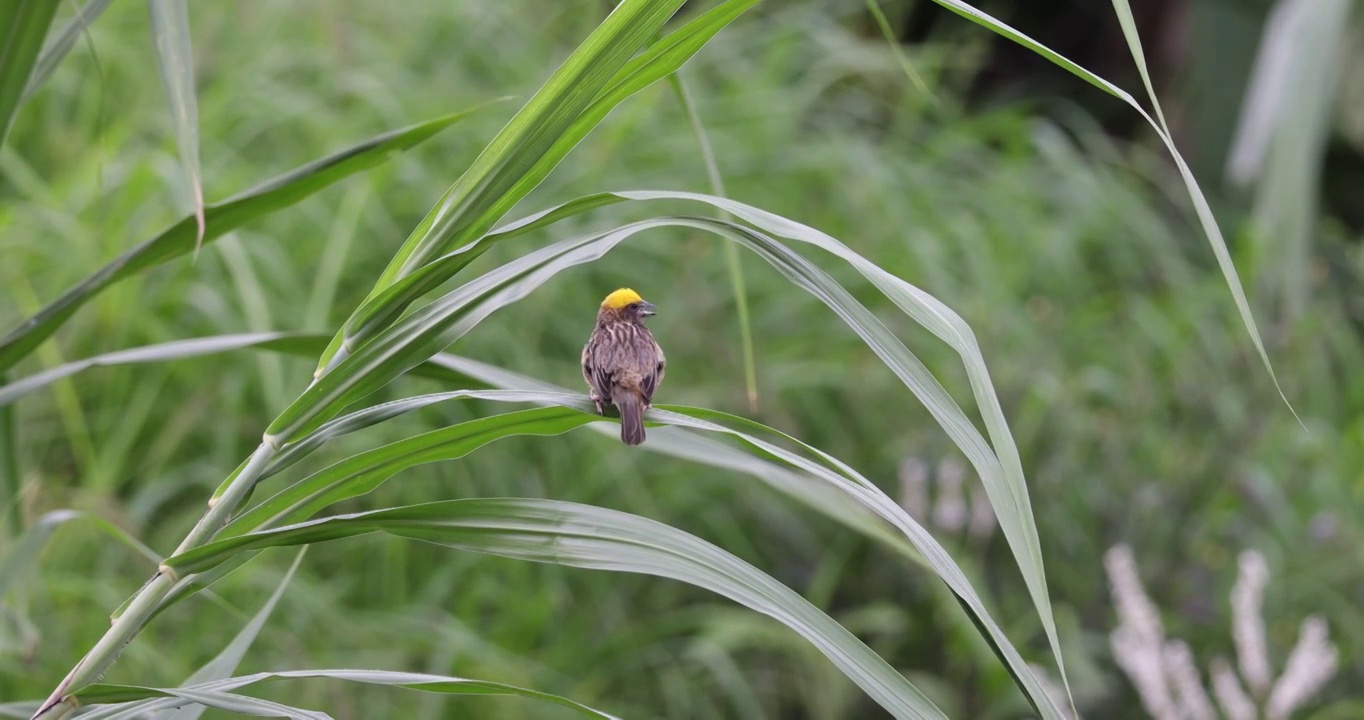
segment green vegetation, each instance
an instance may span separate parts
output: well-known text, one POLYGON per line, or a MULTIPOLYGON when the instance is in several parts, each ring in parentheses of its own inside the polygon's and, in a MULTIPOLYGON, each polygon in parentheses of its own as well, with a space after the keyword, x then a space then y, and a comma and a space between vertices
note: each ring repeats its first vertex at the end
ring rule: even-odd
MULTIPOLYGON (((1236 654, 1228 596, 1242 549, 1259 549, 1272 569, 1262 616, 1277 674, 1308 615, 1324 617, 1340 669, 1308 705, 1324 718, 1362 712, 1364 619, 1357 611, 1364 537, 1364 383, 1354 379, 1364 353, 1350 300, 1362 258, 1344 226, 1322 221, 1293 237, 1289 265, 1250 220, 1302 210, 1278 195, 1248 211, 1202 175, 1210 207, 1165 149, 1158 109, 1141 142, 1116 142, 1080 112, 1044 120, 1026 103, 978 107, 965 101, 989 32, 967 22, 906 52, 886 44, 892 22, 862 3, 700 3, 627 1, 614 13, 598 2, 190 3, 186 37, 174 2, 86 4, 87 37, 71 31, 72 9, 19 0, 0 13, 0 129, 16 107, 0 165, 0 518, 0 716, 28 717, 93 646, 62 693, 81 704, 135 702, 168 718, 197 716, 186 703, 214 704, 205 717, 320 711, 337 718, 702 717, 1062 717, 1073 700, 1082 717, 1145 717, 1108 641, 1118 624, 1103 562, 1111 546, 1128 544, 1170 635, 1188 641, 1199 667, 1236 654), (601 296, 626 284, 653 300, 669 367, 643 448, 622 447, 613 421, 591 416, 577 361, 601 296)), ((1111 90, 1082 67, 1056 67, 1075 95, 1111 90)))

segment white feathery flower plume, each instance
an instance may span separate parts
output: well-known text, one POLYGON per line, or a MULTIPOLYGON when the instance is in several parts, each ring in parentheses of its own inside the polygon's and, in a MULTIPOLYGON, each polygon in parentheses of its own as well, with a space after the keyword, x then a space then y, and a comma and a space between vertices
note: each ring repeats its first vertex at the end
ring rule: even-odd
POLYGON ((1265 558, 1256 551, 1244 551, 1238 558, 1238 577, 1231 594, 1233 640, 1242 678, 1225 658, 1215 658, 1210 665, 1210 678, 1217 705, 1211 703, 1189 646, 1180 640, 1166 641, 1159 613, 1143 589, 1130 548, 1119 544, 1104 555, 1119 625, 1109 636, 1115 660, 1131 681, 1149 715, 1156 720, 1218 720, 1218 707, 1226 720, 1258 720, 1256 697, 1263 703, 1264 720, 1287 720, 1328 682, 1338 670, 1338 650, 1330 643, 1328 626, 1323 618, 1314 615, 1303 621, 1298 640, 1277 683, 1273 679, 1262 612, 1264 590, 1270 576, 1265 558), (1244 678, 1252 693, 1245 691, 1240 680, 1244 678))
POLYGON ((1300 629, 1298 642, 1291 652, 1283 673, 1275 684, 1267 702, 1265 713, 1267 720, 1284 720, 1322 687, 1337 672, 1338 650, 1329 642, 1328 629, 1324 620, 1316 615, 1305 619, 1300 629))
POLYGON ((1222 657, 1217 657, 1212 662, 1210 668, 1213 691, 1224 716, 1229 720, 1256 720, 1257 712, 1254 702, 1242 687, 1239 679, 1228 661, 1222 657))
POLYGON ((1105 564, 1120 625, 1110 634, 1110 644, 1115 660, 1132 682, 1147 712, 1156 720, 1181 720, 1167 682, 1162 655, 1164 643, 1164 633, 1157 609, 1144 592, 1130 547, 1119 545, 1110 549, 1105 555, 1105 564))
POLYGON ((1263 593, 1268 580, 1268 567, 1263 555, 1253 550, 1242 552, 1240 556, 1238 577, 1231 593, 1232 623, 1233 639, 1242 676, 1255 697, 1263 699, 1268 692, 1272 681, 1272 671, 1269 663, 1262 612, 1263 593))
POLYGON ((1203 685, 1192 652, 1187 644, 1180 640, 1172 640, 1165 645, 1164 652, 1165 669, 1175 693, 1182 717, 1188 720, 1217 720, 1217 714, 1203 685))

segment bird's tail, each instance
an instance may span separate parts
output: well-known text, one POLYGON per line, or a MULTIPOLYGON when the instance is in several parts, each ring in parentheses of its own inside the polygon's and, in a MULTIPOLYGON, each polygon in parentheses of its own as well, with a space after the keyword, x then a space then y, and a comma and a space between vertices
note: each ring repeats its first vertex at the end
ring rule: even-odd
POLYGON ((639 445, 645 441, 645 430, 643 422, 643 415, 644 407, 642 399, 637 393, 626 391, 615 394, 612 402, 619 408, 621 424, 621 441, 627 445, 639 445))

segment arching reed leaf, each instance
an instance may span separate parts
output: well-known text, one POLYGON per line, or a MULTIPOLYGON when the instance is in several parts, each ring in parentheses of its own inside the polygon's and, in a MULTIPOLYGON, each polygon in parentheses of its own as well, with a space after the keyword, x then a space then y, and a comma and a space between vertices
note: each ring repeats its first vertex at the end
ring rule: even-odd
POLYGON ((1133 56, 1160 121, 1154 120, 1134 97, 1117 86, 986 13, 959 0, 932 0, 938 4, 1038 54, 1094 86, 1124 101, 1146 120, 1166 147, 1179 172, 1194 205, 1194 209, 1228 287, 1244 326, 1248 332, 1259 357, 1285 404, 1292 408, 1281 388, 1257 327, 1236 268, 1232 261, 1224 238, 1209 204, 1198 183, 1178 149, 1165 123, 1163 115, 1153 90, 1127 0, 1112 0, 1133 56))
MULTIPOLYGON (((961 411, 921 364, 871 314, 817 267, 768 236, 736 224, 705 218, 673 217, 640 222, 602 234, 567 240, 523 257, 469 283, 409 316, 349 357, 299 399, 303 402, 320 389, 334 393, 326 410, 338 409, 422 362, 497 309, 524 296, 563 269, 601 256, 617 243, 645 229, 676 225, 708 230, 746 245, 839 313, 928 406, 983 471, 982 477, 1006 488, 997 457, 961 411)), ((726 212, 774 227, 836 253, 850 261, 902 306, 941 337, 971 351, 974 346, 968 330, 951 323, 957 317, 934 300, 889 275, 824 235, 738 203, 724 201, 726 212)), ((994 398, 982 363, 971 375, 987 402, 994 398)), ((622 194, 623 199, 683 198, 685 194, 622 194)), ((317 428, 323 413, 312 409, 303 421, 317 428)), ((279 438, 303 437, 308 429, 300 425, 279 438)), ((1009 664, 1016 675, 1020 673, 1021 661, 1009 664)), ((999 510, 1002 525, 1009 521, 999 510)), ((996 500, 996 508, 1009 507, 996 500)), ((277 422, 286 420, 291 408, 277 422)))
MULTIPOLYGON (((505 395, 484 392, 477 395, 483 399, 538 403, 548 407, 506 413, 433 431, 361 453, 295 483, 233 521, 218 537, 226 538, 277 525, 305 521, 328 506, 370 492, 401 471, 417 465, 462 457, 476 448, 466 443, 486 444, 498 439, 497 428, 508 428, 511 434, 522 434, 522 428, 535 426, 544 434, 563 432, 600 419, 582 393, 545 392, 524 388, 514 379, 502 378, 513 391, 505 395)), ((986 609, 981 598, 946 550, 916 521, 870 481, 839 460, 761 424, 709 410, 658 406, 647 418, 680 428, 731 436, 749 447, 755 457, 775 460, 851 500, 901 532, 922 559, 947 584, 988 639, 1030 700, 1047 719, 1061 716, 1030 669, 986 609), (730 425, 739 424, 800 447, 819 462, 711 420, 722 420, 730 425)), ((423 396, 395 402, 424 407, 432 402, 468 396, 467 392, 423 396)), ((862 517, 859 523, 875 534, 881 524, 862 517)), ((797 499, 814 499, 796 492, 797 499)), ((354 422, 343 417, 337 424, 354 422)))
MULTIPOLYGON (((651 435, 646 450, 750 475, 854 530, 868 535, 917 563, 925 563, 920 554, 863 507, 824 484, 727 445, 676 427, 666 427, 651 435)), ((561 396, 561 402, 578 409, 581 396, 551 384, 458 356, 440 355, 430 361, 457 368, 463 378, 505 390, 460 390, 409 397, 358 410, 331 421, 299 441, 285 446, 261 475, 262 481, 290 466, 331 439, 381 423, 417 409, 453 400, 475 399, 545 404, 545 396, 561 396)), ((289 502, 270 499, 243 514, 220 533, 225 536, 271 526, 273 518, 265 517, 288 507, 289 502)), ((315 489, 293 497, 316 495, 317 488, 347 479, 347 467, 358 455, 343 463, 331 466, 298 483, 315 489)), ((460 423, 470 438, 477 436, 480 446, 501 438, 486 432, 485 419, 460 423)), ((595 424, 590 426, 608 435, 617 431, 595 424)), ((310 514, 289 515, 289 521, 307 519, 310 514)), ((509 425, 522 432, 533 425, 509 425)), ((292 489, 279 492, 276 498, 292 495, 292 489)), ((442 442, 450 442, 452 433, 445 433, 442 442)), ((430 461, 421 459, 403 467, 430 461)))
MULTIPOLYGON (((976 468, 1025 580, 1063 677, 1064 672, 1035 526, 1017 451, 974 336, 963 320, 935 298, 883 270, 824 233, 742 203, 694 193, 630 191, 613 194, 624 200, 689 200, 707 203, 781 237, 820 248, 851 264, 908 315, 955 348, 962 358, 992 441, 993 448, 932 374, 883 324, 824 271, 767 234, 736 223, 706 218, 671 216, 632 223, 604 233, 568 239, 527 254, 461 286, 392 325, 324 375, 277 418, 267 431, 273 442, 287 443, 304 435, 345 406, 377 389, 446 347, 495 310, 526 295, 563 269, 595 260, 617 244, 645 230, 670 226, 692 227, 710 232, 747 246, 792 281, 828 305, 915 394, 976 468)), ((601 195, 575 201, 581 207, 601 206, 601 195)), ((446 257, 464 255, 466 247, 446 257)))
MULTIPOLYGON (((739 325, 745 384, 749 413, 758 412, 758 396, 756 365, 750 315, 743 271, 738 249, 732 243, 725 243, 723 249, 735 304, 735 312, 739 325)), ((697 142, 706 172, 711 194, 720 197, 726 197, 723 179, 704 124, 686 83, 680 73, 673 73, 669 78, 670 84, 685 112, 697 142)))
MULTIPOLYGON (((174 708, 192 704, 226 711, 240 715, 297 720, 333 720, 329 714, 219 690, 203 690, 195 688, 155 688, 135 686, 118 686, 95 685, 87 687, 102 689, 106 694, 117 697, 145 696, 171 698, 181 701, 174 708)), ((119 718, 127 720, 146 717, 143 708, 125 708, 116 706, 107 713, 102 713, 100 708, 81 716, 93 718, 119 718)))
POLYGON ((387 686, 438 694, 516 696, 557 704, 603 720, 617 720, 614 716, 560 696, 496 682, 430 674, 362 669, 313 669, 259 673, 207 682, 172 690, 123 685, 94 684, 79 692, 77 696, 87 703, 117 703, 121 704, 97 708, 80 716, 92 720, 130 720, 154 711, 183 707, 195 701, 182 694, 190 691, 209 698, 255 684, 304 679, 328 679, 361 684, 387 686))
POLYGON ((179 573, 204 571, 240 552, 337 539, 379 531, 459 549, 574 567, 661 576, 703 587, 778 620, 807 639, 874 700, 897 718, 942 718, 946 717, 899 673, 852 634, 793 591, 724 550, 671 526, 619 511, 558 501, 526 499, 478 499, 447 501, 334 517, 216 541, 164 561, 179 573))
MULTIPOLYGON (((597 418, 567 417, 555 408, 542 408, 514 418, 471 420, 422 437, 422 441, 404 440, 397 445, 422 452, 421 458, 402 458, 398 448, 386 447, 358 455, 309 476, 239 516, 219 534, 223 537, 308 518, 328 502, 365 493, 403 468, 467 454, 481 446, 515 434, 560 434, 597 418), (380 458, 380 467, 366 466, 365 461, 380 458)), ((680 428, 664 426, 652 433, 645 450, 749 475, 813 509, 878 542, 915 563, 929 567, 919 552, 899 534, 872 512, 824 482, 790 470, 729 445, 680 428)), ((294 464, 328 440, 392 419, 412 410, 455 399, 476 399, 545 404, 546 394, 580 410, 582 398, 553 385, 472 360, 441 354, 426 365, 450 367, 462 383, 483 383, 511 390, 462 390, 405 398, 358 410, 329 422, 303 439, 285 447, 261 475, 258 483, 294 464)), ((207 572, 182 579, 157 609, 157 613, 214 583, 249 559, 243 554, 207 572)), ((598 422, 587 426, 613 436, 618 432, 598 422)), ((326 340, 321 336, 312 336, 318 345, 326 340)))

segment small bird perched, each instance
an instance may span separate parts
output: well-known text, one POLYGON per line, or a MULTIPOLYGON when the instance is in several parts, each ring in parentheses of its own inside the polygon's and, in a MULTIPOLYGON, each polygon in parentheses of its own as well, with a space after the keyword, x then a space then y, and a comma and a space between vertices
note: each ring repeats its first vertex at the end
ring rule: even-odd
POLYGON ((590 388, 590 396, 599 414, 603 414, 603 401, 619 408, 621 423, 621 440, 627 445, 639 445, 646 439, 642 413, 649 408, 655 391, 664 377, 665 359, 663 352, 642 319, 656 314, 654 304, 646 301, 633 289, 621 288, 608 295, 600 305, 596 325, 582 353, 583 376, 590 388))

